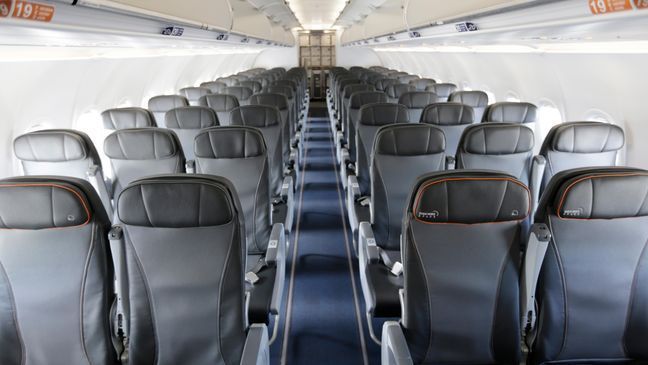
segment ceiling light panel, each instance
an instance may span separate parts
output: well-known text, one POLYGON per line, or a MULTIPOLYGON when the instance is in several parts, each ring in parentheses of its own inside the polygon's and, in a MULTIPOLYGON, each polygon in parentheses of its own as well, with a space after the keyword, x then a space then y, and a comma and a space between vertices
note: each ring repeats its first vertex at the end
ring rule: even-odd
POLYGON ((304 29, 311 30, 323 30, 332 28, 335 22, 346 6, 348 1, 346 0, 292 0, 287 3, 295 14, 304 29))

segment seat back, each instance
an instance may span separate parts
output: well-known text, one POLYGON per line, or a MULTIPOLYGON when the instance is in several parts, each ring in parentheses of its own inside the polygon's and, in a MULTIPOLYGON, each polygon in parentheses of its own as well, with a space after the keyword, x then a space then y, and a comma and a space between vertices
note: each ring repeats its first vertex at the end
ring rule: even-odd
POLYGON ((235 96, 231 95, 219 94, 212 94, 201 97, 199 101, 199 105, 208 107, 215 111, 218 117, 220 125, 229 125, 231 111, 240 106, 238 100, 235 96))
POLYGON ((388 103, 371 103, 361 107, 359 113, 358 125, 356 133, 356 173, 362 196, 370 193, 370 165, 372 156, 375 137, 379 129, 386 125, 401 123, 407 123, 411 120, 408 117, 407 109, 404 105, 388 103))
POLYGON ((241 106, 249 104, 249 99, 253 94, 253 90, 247 87, 239 86, 231 86, 226 88, 223 92, 223 94, 235 96, 241 106))
POLYGON ((110 159, 114 175, 113 188, 113 197, 117 198, 123 189, 134 180, 153 175, 161 174, 180 173, 184 172, 185 160, 180 141, 173 131, 159 128, 136 128, 115 131, 104 140, 104 153, 110 159))
POLYGON ((412 81, 420 79, 420 77, 415 75, 402 75, 404 76, 399 76, 398 79, 399 83, 406 84, 410 84, 411 82, 412 81))
POLYGON ((538 319, 540 324, 531 356, 531 363, 643 363, 648 361, 648 348, 645 343, 648 336, 648 314, 645 307, 648 302, 648 252, 647 248, 648 226, 648 171, 628 168, 609 167, 568 170, 555 175, 546 190, 536 215, 536 222, 547 224, 552 234, 541 270, 536 295, 539 310, 538 319))
POLYGON ((386 92, 389 86, 398 83, 398 80, 391 78, 384 78, 377 81, 376 81, 374 85, 376 89, 377 90, 386 92))
POLYGON ((116 355, 111 341, 110 310, 113 300, 113 276, 109 259, 107 238, 110 222, 99 198, 90 184, 80 179, 57 177, 22 177, 0 180, 0 311, 0 362, 4 365, 39 364, 70 364, 89 363, 101 365, 115 365, 116 355))
POLYGON ((408 112, 410 121, 416 123, 420 121, 422 112, 425 107, 430 104, 435 103, 436 98, 437 98, 435 94, 431 92, 421 91, 411 91, 405 93, 400 96, 398 103, 407 107, 408 112))
POLYGON ((165 123, 168 129, 172 130, 176 135, 182 147, 186 159, 190 160, 194 160, 194 153, 193 151, 194 139, 201 129, 217 126, 219 125, 219 120, 216 113, 211 108, 200 106, 190 106, 186 107, 176 108, 167 112, 165 118, 165 123))
POLYGON ((241 126, 227 126, 210 128, 202 131, 195 139, 196 167, 196 173, 222 176, 228 179, 235 187, 241 203, 243 215, 245 219, 245 232, 247 252, 251 254, 261 254, 266 251, 271 228, 270 219, 270 195, 268 181, 268 168, 266 148, 262 133, 256 128, 241 126))
POLYGON ((375 89, 372 85, 360 83, 361 84, 355 84, 347 85, 342 92, 342 98, 341 119, 342 129, 345 133, 346 137, 346 130, 349 126, 348 113, 349 104, 351 95, 357 92, 366 91, 375 91, 375 89))
POLYGON ((470 106, 474 112, 474 120, 477 124, 482 121, 485 110, 489 104, 488 94, 482 91, 457 91, 452 93, 449 99, 450 102, 455 102, 470 106))
POLYGON ((229 77, 225 77, 219 78, 215 81, 223 83, 227 85, 227 87, 236 86, 240 83, 239 82, 238 79, 232 76, 227 76, 229 77))
POLYGON ((337 88, 334 95, 337 109, 340 112, 343 107, 343 91, 346 86, 351 85, 363 83, 362 79, 357 78, 354 76, 350 76, 342 76, 336 83, 337 88))
POLYGON ((91 166, 97 166, 101 169, 101 162, 100 157, 88 135, 78 131, 66 129, 54 129, 31 132, 21 135, 14 140, 14 154, 20 162, 24 175, 52 175, 67 176, 87 180, 87 174, 91 166))
POLYGON ((524 125, 509 123, 486 123, 472 125, 466 128, 460 139, 456 155, 456 169, 485 169, 506 172, 528 185, 530 178, 533 157, 534 139, 534 131, 524 125))
POLYGON ((247 81, 242 81, 240 82, 240 86, 249 88, 254 92, 252 93, 257 93, 261 91, 262 87, 262 83, 252 80, 245 80, 247 81))
POLYGON ((101 114, 104 128, 108 130, 117 130, 131 128, 140 128, 156 126, 154 117, 151 112, 143 108, 135 107, 126 107, 122 108, 107 109, 101 114))
POLYGON ((380 129, 376 136, 373 149, 373 158, 371 164, 371 218, 377 242, 380 246, 386 249, 396 250, 400 248, 400 238, 403 214, 408 194, 410 194, 412 186, 418 177, 424 174, 445 169, 445 139, 442 131, 434 126, 423 124, 397 124, 386 126, 380 129))
POLYGON ((206 88, 210 89, 211 93, 214 94, 218 94, 223 92, 226 87, 228 87, 228 85, 222 82, 216 81, 211 81, 209 82, 205 82, 200 84, 200 87, 206 88))
POLYGON ((387 101, 393 103, 397 103, 402 95, 408 92, 416 91, 414 87, 408 84, 404 84, 396 83, 394 84, 388 84, 386 91, 387 97, 387 101))
POLYGON ((405 337, 414 363, 517 364, 520 359, 519 268, 522 230, 531 208, 531 194, 526 186, 511 176, 490 171, 457 171, 426 175, 418 180, 408 201, 406 216, 403 223, 404 303, 403 325, 405 337))
POLYGON ((436 84, 431 84, 426 87, 426 91, 434 92, 437 96, 436 102, 447 102, 451 94, 457 90, 457 85, 450 83, 434 83, 436 84))
POLYGON ((409 84, 413 86, 414 86, 415 90, 418 91, 426 91, 426 90, 428 86, 436 83, 436 81, 432 79, 426 78, 419 78, 411 80, 410 80, 409 84))
POLYGON ((457 150, 461 136, 466 127, 475 122, 473 111, 472 107, 459 103, 450 102, 446 103, 439 103, 431 104, 424 108, 420 120, 421 123, 425 123, 433 125, 443 130, 446 140, 446 150, 449 155, 454 156, 457 150))
POLYGON ((126 277, 130 317, 129 364, 232 364, 240 362, 245 341, 244 291, 245 251, 243 218, 235 189, 230 182, 218 177, 190 175, 170 175, 153 177, 135 181, 124 190, 117 202, 118 217, 124 232, 126 277))
POLYGON ((282 120, 280 112, 276 107, 265 105, 250 105, 246 106, 242 106, 232 111, 231 116, 231 126, 244 126, 253 127, 259 129, 263 136, 267 150, 268 170, 271 196, 276 196, 280 193, 283 176, 283 169, 284 163, 282 158, 283 146, 282 120))
POLYGON ((184 96, 178 95, 161 95, 152 97, 148 102, 148 110, 153 114, 155 121, 158 126, 164 127, 165 113, 172 109, 189 106, 189 102, 184 96))
POLYGON ((551 129, 544 141, 540 153, 547 159, 547 165, 544 176, 544 187, 553 176, 562 171, 576 168, 606 166, 616 166, 618 155, 625 145, 625 136, 622 128, 613 124, 598 122, 568 122, 556 126, 551 129))
POLYGON ((387 97, 384 92, 376 91, 361 91, 353 94, 349 100, 348 117, 347 115, 348 123, 346 137, 348 144, 349 155, 355 163, 356 153, 356 134, 358 122, 360 114, 360 109, 365 105, 376 103, 387 103, 387 97))
POLYGON ((293 124, 294 122, 291 118, 291 111, 288 98, 284 94, 272 93, 261 93, 253 95, 250 99, 250 105, 263 105, 273 107, 279 110, 281 117, 281 128, 282 138, 281 145, 282 161, 285 165, 290 157, 290 143, 292 132, 295 128, 293 124))
POLYGON ((211 89, 204 87, 188 87, 180 89, 180 93, 186 97, 189 101, 190 105, 194 106, 198 105, 200 98, 204 96, 212 93, 211 89))
POLYGON ((489 105, 485 112, 483 122, 514 123, 523 124, 536 123, 537 107, 533 104, 525 102, 500 102, 489 105))

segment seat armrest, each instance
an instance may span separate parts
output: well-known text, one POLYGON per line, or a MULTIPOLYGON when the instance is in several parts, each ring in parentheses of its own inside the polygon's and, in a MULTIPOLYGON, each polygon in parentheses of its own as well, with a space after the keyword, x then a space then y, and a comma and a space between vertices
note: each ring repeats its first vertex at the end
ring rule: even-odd
POLYGON ((285 221, 279 223, 283 223, 285 229, 289 232, 292 230, 295 210, 294 193, 295 195, 294 181, 292 176, 285 176, 283 180, 280 193, 280 197, 282 201, 286 206, 287 211, 286 212, 285 221))
POLYGON ((109 185, 104 178, 102 169, 97 165, 91 165, 86 172, 88 180, 98 193, 100 198, 109 217, 112 219, 113 215, 113 208, 111 198, 111 192, 109 188, 109 185))
POLYGON ((117 300, 116 309, 115 328, 117 337, 121 340, 125 350, 121 355, 124 360, 128 358, 128 343, 130 323, 130 306, 127 279, 127 275, 124 232, 123 227, 116 225, 110 229, 108 236, 115 277, 115 289, 117 300))
POLYGON ((195 172, 195 161, 193 160, 187 160, 185 164, 185 170, 187 174, 194 174, 195 172))
POLYGON ((359 223, 358 220, 358 215, 356 209, 356 202, 361 196, 359 185, 356 175, 350 175, 346 178, 347 182, 346 185, 347 199, 347 203, 346 201, 349 222, 351 231, 354 233, 354 239, 357 232, 359 223))
POLYGON ((533 203, 533 211, 532 209, 533 216, 537 208, 540 195, 540 190, 544 175, 546 166, 546 161, 545 157, 539 155, 535 155, 533 159, 530 181, 530 187, 532 195, 533 203))
POLYGON ((523 331, 523 335, 533 330, 536 323, 537 314, 535 310, 535 298, 537 283, 542 265, 551 237, 551 233, 547 224, 534 224, 531 229, 524 259, 520 292, 522 300, 522 312, 521 310, 522 319, 521 323, 523 331))
POLYGON ((269 240, 265 258, 266 264, 271 267, 276 267, 276 271, 270 306, 270 312, 276 315, 280 313, 281 303, 285 281, 286 251, 286 239, 284 227, 280 222, 273 225, 269 240))
POLYGON ((446 170, 454 170, 456 167, 456 160, 454 156, 447 156, 446 159, 446 170))
POLYGON ((361 222, 359 225, 359 246, 360 258, 364 260, 366 263, 371 264, 378 263, 380 260, 380 249, 377 245, 372 227, 369 222, 361 222))
POLYGON ((267 326, 264 324, 254 324, 249 327, 244 347, 240 365, 270 365, 269 343, 267 326))
POLYGON ((381 365, 414 365, 401 327, 399 323, 394 321, 388 321, 384 323, 382 333, 381 358, 381 365))

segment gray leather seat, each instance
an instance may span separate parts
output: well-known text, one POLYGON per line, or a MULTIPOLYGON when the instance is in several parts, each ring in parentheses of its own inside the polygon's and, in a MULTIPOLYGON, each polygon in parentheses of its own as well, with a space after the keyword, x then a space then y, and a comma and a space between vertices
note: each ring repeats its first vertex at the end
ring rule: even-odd
POLYGON ((200 98, 204 96, 212 93, 211 89, 204 87, 188 87, 180 89, 180 93, 186 97, 189 101, 190 105, 194 106, 198 105, 200 98))
POLYGON ((402 75, 404 76, 399 76, 398 79, 399 83, 406 84, 410 84, 411 82, 412 81, 421 79, 419 78, 421 77, 414 75, 402 75))
POLYGON ((239 82, 238 79, 232 76, 227 76, 229 77, 225 77, 219 78, 215 81, 223 83, 227 85, 227 87, 236 86, 240 83, 239 82))
POLYGON ((220 125, 229 125, 230 116, 230 112, 236 108, 240 107, 238 100, 235 96, 231 95, 219 94, 212 94, 201 97, 199 101, 199 105, 208 107, 215 111, 217 114, 220 125))
POLYGON ((544 178, 544 186, 557 172, 575 168, 609 166, 618 166, 618 155, 625 145, 625 137, 623 129, 616 125, 599 122, 568 122, 556 126, 552 128, 545 139, 539 153, 547 159, 547 167, 544 178))
POLYGON ((341 112, 340 127, 343 133, 346 134, 346 129, 349 128, 349 121, 348 117, 349 111, 349 106, 351 95, 357 92, 366 91, 375 91, 375 89, 372 85, 366 84, 352 84, 346 86, 342 92, 342 105, 341 112))
POLYGON ((397 103, 402 95, 408 92, 415 91, 415 87, 408 84, 404 84, 396 83, 394 84, 390 84, 385 91, 387 95, 387 101, 391 103, 397 103))
POLYGON ((223 92, 223 94, 235 96, 241 106, 248 105, 250 97, 254 94, 253 90, 247 87, 239 86, 231 86, 226 88, 223 92))
POLYGON ((533 104, 525 102, 499 102, 490 105, 486 110, 483 118, 483 122, 514 123, 524 124, 535 123, 537 115, 537 107, 533 104))
POLYGON ((337 88, 334 95, 335 99, 335 104, 336 116, 339 121, 341 121, 343 105, 343 92, 345 87, 349 85, 359 84, 364 82, 362 80, 354 76, 350 75, 344 75, 339 78, 336 82, 335 87, 337 88))
POLYGON ((103 122, 104 128, 110 130, 117 130, 131 128, 139 128, 156 126, 154 117, 151 112, 143 108, 137 107, 125 107, 123 108, 115 108, 106 110, 101 114, 103 122))
POLYGON ((398 80, 391 78, 386 78, 382 79, 377 80, 374 85, 376 89, 377 90, 386 92, 388 87, 391 85, 399 83, 398 82, 398 80))
POLYGON ((184 96, 178 95, 161 95, 150 98, 148 102, 148 110, 153 114, 155 121, 158 126, 164 127, 165 113, 172 109, 189 106, 189 102, 184 96))
POLYGON ((82 132, 68 129, 53 129, 30 132, 17 137, 13 143, 14 154, 21 164, 23 175, 53 175, 73 177, 89 181, 96 190, 109 214, 112 214, 111 191, 110 182, 105 179, 100 157, 89 136, 82 132))
POLYGON ((476 122, 472 107, 459 103, 449 102, 447 103, 437 103, 429 105, 425 107, 420 118, 420 122, 433 125, 443 130, 446 140, 446 150, 449 156, 454 156, 457 150, 461 136, 466 127, 476 122))
POLYGON ((432 79, 426 78, 418 78, 410 81, 409 84, 415 87, 416 91, 426 91, 426 90, 428 86, 436 83, 436 81, 432 79))
POLYGON ((457 85, 450 83, 437 83, 426 86, 426 91, 434 92, 437 96, 436 102, 447 102, 451 94, 457 90, 457 85))
POLYGON ((219 120, 215 111, 208 107, 196 106, 190 106, 186 107, 176 108, 167 112, 165 118, 166 127, 174 132, 178 138, 185 156, 186 160, 194 160, 194 153, 193 151, 194 139, 201 129, 217 126, 219 125, 219 120))
POLYGON ((414 364, 518 364, 520 360, 519 267, 524 222, 531 210, 530 193, 526 186, 509 175, 477 170, 436 173, 421 177, 415 185, 406 205, 406 215, 403 222, 403 248, 404 278, 402 322, 386 322, 383 327, 382 344, 382 364, 402 364, 394 359, 407 359, 414 364))
POLYGON ((211 93, 216 94, 222 93, 227 86, 228 88, 228 85, 222 82, 216 81, 212 81, 208 82, 204 82, 200 84, 200 87, 206 88, 210 89, 211 93))
POLYGON ((446 165, 444 136, 441 130, 431 125, 430 124, 395 124, 382 127, 376 135, 370 172, 371 178, 371 203, 368 209, 357 203, 357 194, 353 194, 353 201, 348 202, 350 215, 356 222, 351 225, 358 227, 358 253, 360 264, 361 283, 369 317, 395 317, 400 315, 398 291, 402 286, 402 277, 398 271, 401 260, 400 243, 401 226, 407 197, 418 177, 427 173, 444 170, 446 165), (368 256, 368 250, 375 250, 378 256, 368 256), (394 269, 397 275, 391 274, 394 269))
POLYGON ((413 91, 404 93, 400 97, 398 103, 407 107, 410 122, 418 123, 420 121, 423 110, 427 105, 434 103, 437 98, 435 94, 431 92, 421 91, 413 91))
POLYGON ((488 96, 485 92, 481 91, 457 91, 452 93, 449 99, 449 102, 455 102, 470 106, 474 112, 474 119, 477 124, 482 121, 484 113, 489 104, 488 96))
POLYGON ((109 264, 107 239, 110 222, 99 198, 87 182, 79 179, 59 177, 21 177, 0 180, 0 266, 2 274, 0 278, 0 362, 4 365, 41 364, 82 364, 115 365, 117 356, 111 340, 110 311, 114 296, 112 269, 109 264))
POLYGON ((251 88, 250 89, 254 92, 252 93, 257 93, 261 91, 262 87, 263 88, 261 83, 253 80, 248 80, 244 81, 241 81, 239 85, 243 87, 251 88))
MULTIPOLYGON (((272 107, 278 109, 281 116, 280 122, 281 130, 281 140, 282 166, 290 166, 290 151, 293 126, 292 114, 288 100, 283 94, 273 93, 261 93, 253 95, 250 99, 250 105, 260 105, 272 107)), ((269 141, 268 144, 269 144, 275 141, 269 141)))
POLYGON ((256 364, 258 358, 267 359, 269 355, 267 327, 263 324, 248 326, 245 317, 245 265, 244 216, 233 185, 223 178, 199 175, 164 175, 135 181, 122 192, 117 202, 120 229, 112 229, 112 244, 124 252, 115 264, 120 270, 118 293, 122 297, 124 322, 127 327, 129 364, 183 364, 190 365, 215 364, 256 364))
POLYGON ((348 157, 342 157, 343 167, 349 162, 355 162, 356 154, 356 137, 355 135, 360 114, 360 109, 365 105, 376 103, 387 103, 387 97, 384 92, 376 91, 363 91, 361 92, 357 92, 352 95, 349 102, 348 116, 349 122, 347 133, 344 137, 348 148, 348 157))
POLYGON ((293 133, 297 130, 298 124, 298 115, 296 102, 296 94, 292 87, 284 85, 276 85, 272 84, 262 90, 262 93, 280 94, 285 96, 288 101, 288 105, 290 112, 290 123, 291 133, 293 133))
POLYGON ((115 131, 104 140, 104 153, 110 159, 114 175, 113 190, 113 198, 116 199, 124 188, 133 181, 145 177, 158 174, 181 173, 185 171, 185 159, 180 142, 173 131, 159 128, 136 128, 115 131))
POLYGON ((648 362, 648 318, 646 310, 648 301, 648 258, 645 239, 648 235, 648 171, 636 169, 610 167, 570 170, 555 174, 544 194, 536 216, 536 224, 542 224, 551 236, 545 239, 546 251, 542 264, 535 298, 538 306, 538 325, 535 341, 531 346, 530 364, 599 364, 642 364, 648 362))

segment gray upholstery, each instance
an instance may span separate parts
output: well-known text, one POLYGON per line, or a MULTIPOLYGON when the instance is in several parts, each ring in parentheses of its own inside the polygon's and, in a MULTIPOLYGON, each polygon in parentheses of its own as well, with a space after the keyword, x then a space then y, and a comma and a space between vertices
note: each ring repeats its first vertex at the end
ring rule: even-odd
POLYGON ((162 174, 179 173, 184 172, 185 159, 180 142, 173 131, 159 128, 140 128, 120 130, 112 133, 104 140, 104 153, 110 159, 114 174, 113 197, 117 198, 121 191, 134 180, 153 175, 162 174))
POLYGON ((404 93, 399 97, 398 103, 407 107, 410 121, 415 123, 420 121, 422 112, 425 107, 430 104, 435 103, 437 97, 435 93, 424 91, 412 91, 404 93))
POLYGON ((124 190, 117 202, 117 209, 124 231, 126 276, 130 327, 129 364, 238 364, 241 358, 245 341, 244 297, 245 287, 243 274, 245 267, 244 222, 234 186, 225 179, 200 175, 166 175, 135 181, 124 190))
POLYGON ((410 80, 409 84, 415 87, 416 91, 426 91, 426 90, 428 86, 436 83, 436 81, 432 79, 426 78, 418 78, 416 79, 410 80))
POLYGON ((450 102, 455 102, 464 104, 472 107, 475 115, 474 121, 478 123, 482 121, 484 113, 489 104, 488 94, 482 91, 457 91, 452 93, 449 99, 450 102))
POLYGON ((377 91, 384 91, 386 92, 388 87, 391 85, 399 83, 398 82, 398 80, 391 78, 386 78, 382 79, 377 80, 374 85, 377 91))
POLYGON ((525 124, 536 122, 537 112, 537 107, 531 103, 521 102, 499 102, 490 105, 486 110, 483 119, 484 122, 515 123, 525 124))
POLYGON ((437 83, 426 86, 426 91, 434 92, 437 96, 437 102, 447 102, 451 94, 457 90, 457 85, 450 83, 437 83))
POLYGON ((239 85, 243 87, 246 87, 250 89, 255 93, 256 93, 260 92, 262 88, 262 84, 259 82, 251 80, 244 80, 246 81, 241 81, 239 85))
POLYGON ((24 175, 57 175, 74 177, 87 180, 87 172, 92 165, 101 167, 101 160, 90 138, 84 133, 74 130, 58 129, 31 132, 17 137, 14 141, 14 154, 21 163, 24 175))
POLYGON ((156 126, 153 115, 147 109, 136 107, 127 107, 121 108, 108 109, 101 113, 102 117, 104 128, 110 130, 117 130, 131 128, 139 128, 156 126))
POLYGON ((246 223, 245 228, 248 254, 265 254, 270 233, 270 195, 268 181, 268 166, 266 148, 262 133, 256 128, 240 126, 229 127, 216 127, 205 130, 198 135, 195 141, 196 169, 197 173, 222 176, 230 180, 235 187, 241 202, 243 215, 246 223))
POLYGON ((406 107, 400 104, 384 103, 373 103, 365 105, 360 108, 356 137, 357 150, 356 159, 356 172, 361 194, 366 196, 370 191, 370 165, 373 153, 373 149, 375 137, 379 129, 386 125, 400 123, 406 123, 410 122, 406 107))
POLYGON ((238 79, 232 76, 228 76, 230 77, 225 77, 219 78, 215 81, 223 83, 227 85, 227 87, 236 86, 237 86, 239 82, 238 79))
POLYGON ((375 91, 375 89, 372 85, 359 83, 361 84, 355 84, 347 85, 342 92, 342 100, 341 117, 340 122, 341 120, 342 129, 346 138, 347 134, 347 130, 349 127, 349 117, 348 119, 349 110, 348 110, 350 102, 351 95, 357 92, 366 91, 375 91))
POLYGON ((200 98, 199 103, 200 106, 206 106, 214 110, 217 114, 220 125, 229 125, 230 116, 230 112, 234 109, 240 106, 238 100, 235 96, 231 95, 219 94, 210 94, 212 95, 207 95, 200 98))
POLYGON ((408 84, 395 83, 388 85, 385 91, 388 97, 387 101, 393 103, 398 103, 399 99, 400 99, 401 95, 406 94, 404 93, 415 91, 415 87, 408 84))
POLYGON ((383 127, 378 132, 375 138, 373 159, 371 165, 371 193, 372 201, 371 218, 377 242, 382 248, 389 250, 399 250, 402 219, 407 197, 414 183, 419 176, 431 172, 443 170, 445 166, 445 140, 442 130, 427 124, 395 124, 383 127))
MULTIPOLYGON (((285 95, 276 93, 262 93, 253 95, 250 99, 250 105, 260 105, 269 106, 278 109, 281 116, 281 132, 282 136, 281 141, 282 166, 288 163, 290 152, 290 144, 291 132, 294 127, 294 120, 292 120, 292 115, 288 99, 285 95)), ((268 108, 266 112, 270 112, 268 108)))
POLYGON ((436 173, 421 177, 414 187, 408 201, 403 227, 404 299, 403 331, 414 364, 518 364, 520 359, 519 270, 522 225, 531 206, 530 193, 524 185, 509 175, 483 171, 457 171, 436 173))
POLYGON ((165 123, 167 128, 175 132, 179 140, 186 158, 190 161, 194 159, 193 149, 194 139, 201 129, 218 126, 219 122, 216 112, 207 107, 197 106, 189 106, 187 107, 176 108, 167 112, 165 118, 165 123))
POLYGON ((211 89, 204 87, 188 87, 180 89, 180 93, 186 97, 189 101, 190 105, 198 105, 199 99, 204 96, 212 93, 211 89))
POLYGON ((561 171, 575 168, 605 166, 616 166, 618 155, 625 145, 624 131, 621 127, 611 124, 599 122, 568 122, 556 126, 551 129, 544 141, 540 153, 547 159, 547 166, 544 177, 545 186, 554 175, 561 171))
MULTIPOLYGON (((362 79, 355 78, 354 76, 350 76, 342 76, 336 83, 337 90, 335 92, 335 102, 338 113, 340 112, 343 107, 343 91, 346 86, 351 85, 363 83, 362 79)), ((341 114, 338 114, 338 117, 341 117, 341 114)))
POLYGON ((226 88, 223 92, 223 94, 235 96, 241 106, 249 104, 249 98, 254 94, 253 90, 247 87, 239 86, 231 86, 226 88))
POLYGON ((116 355, 111 341, 110 310, 113 300, 113 280, 111 267, 108 262, 107 237, 110 223, 99 198, 87 182, 79 179, 56 177, 22 177, 0 180, 0 349, 0 363, 4 365, 43 364, 83 364, 116 365, 116 355))
POLYGON ((184 96, 178 95, 161 95, 150 98, 148 102, 148 109, 153 115, 158 126, 165 126, 164 121, 166 112, 172 109, 182 107, 189 106, 189 102, 184 96))
POLYGON ((358 126, 358 121, 360 117, 360 110, 363 106, 375 103, 387 103, 387 98, 384 92, 376 91, 360 91, 362 92, 357 92, 352 95, 349 101, 348 116, 348 132, 346 136, 348 145, 349 154, 354 162, 357 154, 356 149, 356 133, 358 126))
POLYGON ((635 169, 610 167, 569 170, 557 174, 548 186, 536 215, 536 222, 548 224, 552 235, 541 270, 536 296, 539 308, 538 319, 540 324, 530 359, 530 364, 553 363, 645 363, 648 359, 646 340, 648 336, 648 252, 646 248, 648 235, 648 171, 635 169))
POLYGON ((276 107, 265 105, 250 105, 246 106, 242 106, 232 111, 231 116, 231 126, 244 126, 253 127, 259 129, 263 136, 267 150, 268 173, 270 185, 270 190, 273 196, 279 195, 281 189, 283 173, 283 165, 282 155, 283 149, 282 118, 279 111, 276 107))
POLYGON ((272 85, 267 87, 262 90, 262 93, 279 94, 284 95, 287 99, 290 112, 289 117, 290 124, 289 125, 291 131, 296 131, 297 115, 298 115, 295 90, 292 87, 284 85, 276 85, 272 85))
POLYGON ((454 156, 457 150, 461 136, 466 128, 475 122, 475 116, 472 107, 463 104, 451 102, 445 103, 437 103, 429 105, 423 110, 420 120, 421 123, 431 124, 443 130, 446 138, 446 149, 449 155, 454 156))
POLYGON ((533 159, 534 137, 533 130, 524 125, 513 123, 482 123, 467 127, 461 137, 456 155, 456 169, 486 169, 505 172, 529 185, 533 159))
POLYGON ((228 88, 228 85, 222 82, 216 81, 213 81, 209 82, 205 82, 200 84, 200 87, 206 88, 210 89, 211 93, 216 94, 222 93, 227 86, 228 88))
POLYGON ((412 81, 420 79, 420 77, 415 75, 402 75, 404 76, 399 76, 398 79, 399 83, 406 84, 411 84, 411 80, 412 81))

